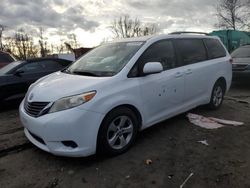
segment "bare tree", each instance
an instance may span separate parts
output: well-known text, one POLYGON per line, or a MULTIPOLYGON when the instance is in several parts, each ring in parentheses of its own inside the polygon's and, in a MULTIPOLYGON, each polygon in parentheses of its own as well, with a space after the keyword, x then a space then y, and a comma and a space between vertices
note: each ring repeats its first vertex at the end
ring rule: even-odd
POLYGON ((41 26, 39 29, 39 39, 40 51, 41 57, 46 57, 49 52, 47 45, 47 41, 45 37, 44 36, 44 30, 41 26))
POLYGON ((3 32, 5 28, 5 26, 0 24, 0 50, 3 51, 4 50, 3 41, 3 32))
POLYGON ((14 42, 15 40, 15 49, 14 54, 20 59, 25 59, 35 57, 37 57, 38 51, 38 50, 34 44, 33 41, 32 37, 27 34, 22 28, 15 33, 14 42))
POLYGON ((218 5, 217 6, 217 15, 219 23, 216 26, 220 28, 230 29, 234 29, 233 30, 245 28, 248 24, 249 11, 247 7, 247 4, 245 0, 220 0, 218 5))
MULTIPOLYGON (((66 43, 71 46, 71 47, 75 49, 75 48, 79 48, 78 47, 77 37, 76 34, 72 33, 71 33, 67 35, 67 42, 64 43, 66 43)), ((68 47, 67 48, 68 50, 68 47)))
POLYGON ((153 34, 155 34, 157 30, 156 25, 152 24, 142 24, 140 20, 138 18, 132 19, 127 15, 123 16, 120 16, 119 19, 115 19, 113 22, 111 27, 110 28, 117 38, 128 38, 142 36, 153 34))

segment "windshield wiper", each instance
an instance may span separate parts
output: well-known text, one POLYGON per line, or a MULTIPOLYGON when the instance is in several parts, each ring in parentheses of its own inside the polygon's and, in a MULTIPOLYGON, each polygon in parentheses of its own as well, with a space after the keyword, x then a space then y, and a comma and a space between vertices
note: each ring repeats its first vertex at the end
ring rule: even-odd
POLYGON ((73 71, 72 73, 74 74, 86 76, 94 76, 98 77, 101 75, 98 75, 92 72, 82 71, 73 71))

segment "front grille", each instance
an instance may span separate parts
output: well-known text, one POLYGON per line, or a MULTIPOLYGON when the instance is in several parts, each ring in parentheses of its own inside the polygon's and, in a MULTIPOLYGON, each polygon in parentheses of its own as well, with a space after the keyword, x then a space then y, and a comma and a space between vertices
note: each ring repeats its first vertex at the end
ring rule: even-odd
POLYGON ((40 114, 45 108, 49 103, 50 102, 31 102, 25 101, 24 108, 27 114, 28 114, 33 117, 38 117, 40 114))

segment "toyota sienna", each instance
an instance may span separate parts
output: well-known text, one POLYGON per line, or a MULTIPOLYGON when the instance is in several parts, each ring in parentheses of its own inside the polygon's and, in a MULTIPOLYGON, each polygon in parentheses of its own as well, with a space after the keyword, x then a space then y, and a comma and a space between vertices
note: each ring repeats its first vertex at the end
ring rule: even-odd
POLYGON ((230 88, 232 76, 232 62, 231 57, 219 39, 211 36, 183 34, 150 36, 139 38, 126 39, 102 45, 92 50, 64 70, 51 74, 40 79, 31 85, 25 97, 20 106, 20 116, 24 129, 25 134, 30 141, 41 149, 56 155, 79 157, 91 155, 97 152, 114 155, 124 153, 134 142, 138 132, 157 123, 201 105, 207 104, 212 109, 218 109, 222 104, 224 95, 230 88))

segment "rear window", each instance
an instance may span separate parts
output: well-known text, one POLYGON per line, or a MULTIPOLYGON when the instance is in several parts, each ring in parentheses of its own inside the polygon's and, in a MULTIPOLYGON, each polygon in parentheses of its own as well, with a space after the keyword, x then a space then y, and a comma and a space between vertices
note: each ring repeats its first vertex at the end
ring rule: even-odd
POLYGON ((220 42, 216 39, 204 39, 205 44, 208 50, 209 59, 213 59, 217 58, 224 57, 226 56, 226 52, 224 48, 220 42))
POLYGON ((203 42, 202 39, 177 39, 176 42, 177 47, 181 55, 182 59, 184 65, 196 63, 207 60, 207 56, 205 47, 203 42))
POLYGON ((9 54, 1 53, 0 54, 0 63, 9 63, 14 61, 14 60, 9 54))
POLYGON ((233 52, 231 53, 233 54, 231 54, 233 58, 249 58, 250 56, 250 46, 246 46, 248 47, 241 47, 237 49, 233 52))

